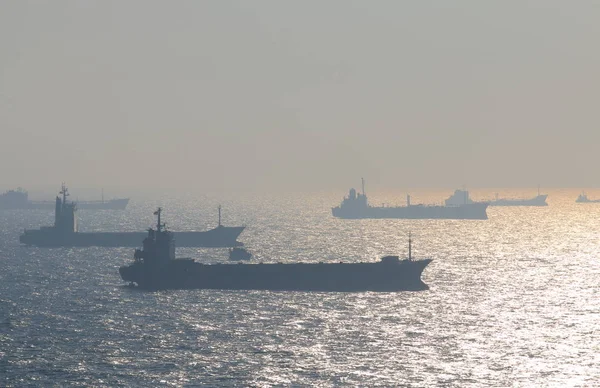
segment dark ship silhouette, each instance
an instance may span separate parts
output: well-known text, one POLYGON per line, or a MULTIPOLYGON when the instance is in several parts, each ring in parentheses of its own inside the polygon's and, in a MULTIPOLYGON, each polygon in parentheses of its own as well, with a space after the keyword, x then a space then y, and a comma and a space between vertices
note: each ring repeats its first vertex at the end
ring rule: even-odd
POLYGON ((362 180, 362 193, 357 193, 355 189, 350 189, 348 196, 344 198, 340 206, 331 209, 334 217, 349 219, 382 218, 413 219, 477 219, 484 220, 488 218, 486 211, 488 203, 475 203, 446 206, 426 205, 415 205, 411 204, 409 194, 407 197, 407 205, 396 207, 373 207, 368 204, 364 188, 364 180, 362 180))
MULTIPOLYGON (((497 193, 495 200, 489 201, 484 201, 491 206, 548 206, 546 201, 548 194, 540 194, 538 188, 538 195, 535 197, 527 199, 499 199, 497 193)), ((468 191, 458 189, 447 199, 445 201, 446 206, 462 204, 469 204, 484 203, 482 202, 476 202, 471 200, 468 191)))
MULTIPOLYGON (((55 221, 53 226, 46 226, 36 230, 25 230, 20 237, 20 242, 27 245, 45 247, 87 247, 92 246, 115 247, 136 247, 145 236, 145 232, 92 232, 86 233, 78 232, 76 212, 78 203, 67 201, 68 191, 64 183, 60 192, 61 196, 56 196, 55 207, 55 221)), ((218 227, 207 231, 190 231, 174 232, 181 246, 188 247, 232 247, 242 245, 237 239, 246 227, 226 227, 221 224, 221 209, 219 205, 219 222, 218 227)))
POLYGON ((277 290, 298 291, 388 291, 423 290, 429 288, 421 281, 421 274, 432 259, 412 260, 411 241, 409 236, 409 259, 400 260, 397 256, 385 256, 378 262, 350 263, 337 263, 245 264, 240 262, 236 264, 200 264, 189 258, 175 258, 175 244, 176 236, 161 224, 161 207, 154 214, 158 216, 156 229, 149 228, 147 237, 143 241, 143 248, 135 250, 133 264, 120 267, 119 272, 123 280, 145 290, 185 289, 277 290))
MULTIPOLYGON (((18 187, 16 190, 10 190, 0 195, 0 209, 52 209, 55 205, 55 201, 35 201, 29 200, 28 192, 18 187)), ((122 210, 126 208, 129 202, 129 198, 120 198, 104 200, 104 194, 102 191, 102 199, 95 201, 78 201, 77 204, 78 208, 82 209, 113 210, 122 210)))

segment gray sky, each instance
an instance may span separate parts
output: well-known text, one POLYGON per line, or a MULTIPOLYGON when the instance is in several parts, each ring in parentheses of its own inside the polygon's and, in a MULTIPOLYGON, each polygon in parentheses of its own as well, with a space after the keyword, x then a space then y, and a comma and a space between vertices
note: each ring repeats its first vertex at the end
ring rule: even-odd
POLYGON ((240 1, 38 1, 8 0, 0 2, 0 184, 4 186, 57 186, 62 180, 79 187, 166 188, 186 190, 338 189, 342 192, 365 176, 372 187, 536 187, 600 187, 599 153, 600 141, 600 2, 593 1, 240 1))

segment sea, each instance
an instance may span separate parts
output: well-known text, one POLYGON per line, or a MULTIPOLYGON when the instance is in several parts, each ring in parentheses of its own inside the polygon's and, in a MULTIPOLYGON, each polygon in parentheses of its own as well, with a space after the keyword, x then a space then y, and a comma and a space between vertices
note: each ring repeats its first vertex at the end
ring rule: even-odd
MULTIPOLYGON (((171 230, 204 230, 217 226, 217 205, 223 206, 223 224, 247 226, 239 239, 258 262, 303 262, 376 261, 386 254, 407 255, 408 233, 413 233, 413 256, 434 259, 421 276, 430 289, 424 291, 384 293, 368 292, 340 293, 200 290, 144 292, 128 286, 121 280, 117 269, 133 260, 132 248, 41 248, 20 246, 18 238, 24 229, 53 224, 52 210, 0 210, 0 386, 5 387, 196 387, 344 386, 383 387, 600 387, 600 203, 575 204, 579 189, 548 189, 548 207, 488 207, 488 220, 344 220, 333 218, 330 209, 341 201, 341 193, 191 195, 133 198, 125 211, 79 210, 79 231, 145 230, 154 224, 153 210, 162 205, 163 219, 171 230)), ((227 249, 177 248, 177 255, 208 263, 227 262, 227 249)), ((371 204, 404 204, 405 190, 367 192, 371 204)), ((412 203, 441 203, 451 192, 445 190, 412 190, 412 203)), ((501 197, 532 197, 536 190, 498 189, 501 197)), ((473 198, 493 199, 495 190, 471 190, 473 198)), ((600 191, 588 190, 589 198, 600 198, 600 191)))

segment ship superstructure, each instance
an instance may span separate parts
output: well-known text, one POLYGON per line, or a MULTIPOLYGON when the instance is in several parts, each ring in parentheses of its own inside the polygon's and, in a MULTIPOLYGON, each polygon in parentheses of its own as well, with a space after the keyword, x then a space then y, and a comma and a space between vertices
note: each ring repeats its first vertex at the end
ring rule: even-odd
MULTIPOLYGON (((160 218, 155 229, 149 229, 141 250, 134 251, 134 263, 120 267, 119 272, 123 280, 143 289, 150 290, 177 289, 220 289, 253 290, 310 291, 386 291, 423 290, 429 288, 421 279, 421 274, 432 259, 413 260, 410 247, 408 259, 400 260, 398 256, 387 256, 376 262, 346 263, 267 263, 247 264, 240 262, 236 264, 201 264, 189 258, 179 259, 175 258, 175 247, 176 235, 164 229, 160 221, 161 208, 155 214, 160 218)), ((409 247, 413 244, 409 238, 409 247)))
POLYGON ((350 189, 348 196, 344 198, 341 204, 337 207, 332 208, 332 213, 334 217, 349 219, 378 218, 421 219, 487 219, 487 203, 470 203, 444 206, 432 205, 412 204, 410 195, 407 195, 406 206, 390 207, 384 206, 380 207, 376 207, 369 205, 364 189, 364 180, 362 180, 362 193, 357 193, 355 189, 350 189))
POLYGON ((67 198, 69 195, 67 187, 63 184, 59 193, 60 195, 55 197, 55 210, 54 225, 43 227, 36 231, 25 231, 25 235, 29 232, 37 232, 37 234, 46 236, 47 238, 59 241, 78 233, 77 218, 77 207, 76 203, 68 201, 67 198))

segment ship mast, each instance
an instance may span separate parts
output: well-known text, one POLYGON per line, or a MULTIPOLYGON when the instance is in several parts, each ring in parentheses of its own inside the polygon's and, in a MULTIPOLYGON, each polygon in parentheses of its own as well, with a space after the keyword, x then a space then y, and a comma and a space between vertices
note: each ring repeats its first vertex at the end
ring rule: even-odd
POLYGON ((409 230, 409 251, 408 260, 412 260, 412 244, 411 233, 409 230))
POLYGON ((218 208, 218 226, 220 227, 222 226, 221 221, 221 205, 219 205, 218 208))
POLYGON ((69 196, 67 187, 66 186, 64 182, 63 181, 61 188, 61 192, 60 190, 59 194, 62 194, 62 204, 65 205, 66 203, 66 197, 69 196))
POLYGON ((160 232, 163 225, 161 223, 161 216, 162 208, 160 207, 158 207, 157 211, 154 212, 154 215, 157 215, 157 232, 160 232))
POLYGON ((364 178, 361 178, 362 188, 362 193, 364 197, 365 195, 365 187, 364 178))

